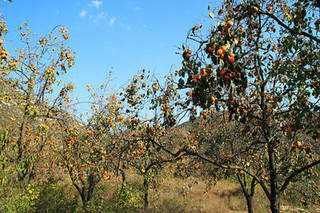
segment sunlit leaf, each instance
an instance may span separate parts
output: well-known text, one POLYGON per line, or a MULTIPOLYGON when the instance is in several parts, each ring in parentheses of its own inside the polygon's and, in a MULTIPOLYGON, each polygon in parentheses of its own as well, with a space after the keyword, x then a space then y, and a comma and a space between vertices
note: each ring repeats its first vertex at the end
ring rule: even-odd
POLYGON ((210 12, 209 15, 209 17, 213 19, 215 17, 214 12, 210 12))

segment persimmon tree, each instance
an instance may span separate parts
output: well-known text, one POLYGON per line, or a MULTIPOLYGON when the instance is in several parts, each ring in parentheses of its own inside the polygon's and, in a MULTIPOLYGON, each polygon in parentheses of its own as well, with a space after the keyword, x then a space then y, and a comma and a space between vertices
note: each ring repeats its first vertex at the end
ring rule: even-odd
POLYGON ((36 169, 35 164, 45 159, 44 154, 48 147, 51 139, 55 137, 55 129, 58 120, 63 120, 62 112, 64 104, 69 101, 68 93, 73 90, 73 86, 69 84, 62 86, 62 77, 74 63, 74 57, 68 45, 65 43, 68 38, 68 32, 66 28, 62 26, 57 26, 47 36, 43 37, 32 32, 26 22, 19 28, 21 39, 22 48, 18 48, 9 54, 6 50, 5 34, 7 30, 5 27, 5 22, 1 19, 1 70, 0 74, 1 92, 0 96, 2 112, 7 112, 3 117, 10 121, 12 129, 6 147, 11 147, 7 151, 2 153, 8 156, 10 161, 15 167, 18 179, 21 183, 26 180, 34 178, 36 169), (55 91, 61 89, 60 93, 55 91))
POLYGON ((92 90, 91 99, 91 111, 87 116, 85 122, 79 119, 69 120, 64 124, 65 130, 62 148, 58 147, 57 151, 61 157, 59 163, 70 178, 74 187, 76 188, 82 201, 83 207, 86 208, 89 201, 93 198, 97 185, 103 180, 107 181, 114 177, 122 167, 120 152, 126 144, 126 137, 127 123, 130 123, 131 119, 125 115, 122 105, 116 94, 107 94, 108 84, 103 84, 98 91, 89 86, 88 91, 92 90))
POLYGON ((168 117, 170 110, 166 108, 165 100, 159 100, 164 97, 160 95, 166 90, 165 87, 161 87, 161 85, 157 78, 149 72, 143 70, 133 77, 133 78, 121 93, 122 100, 126 105, 127 113, 129 113, 131 117, 131 123, 128 127, 128 129, 131 133, 131 137, 128 138, 128 147, 121 152, 125 168, 133 168, 137 173, 143 177, 143 197, 145 210, 149 205, 149 192, 150 188, 156 188, 159 184, 161 180, 159 176, 168 163, 172 163, 180 160, 182 156, 175 157, 161 149, 160 144, 161 144, 171 148, 177 146, 178 138, 174 143, 167 138, 173 133, 169 133, 164 127, 164 123, 168 126, 172 126, 173 122, 172 117, 168 117), (143 112, 151 113, 148 115, 142 115, 143 112))
MULTIPOLYGON (((177 83, 177 89, 186 92, 186 96, 180 96, 180 102, 173 103, 169 106, 189 111, 191 119, 201 115, 206 117, 216 111, 228 112, 228 121, 238 123, 242 130, 231 132, 238 141, 229 159, 225 162, 205 154, 194 150, 179 150, 183 153, 189 153, 222 168, 231 169, 250 176, 251 183, 260 185, 270 202, 270 208, 272 212, 280 212, 280 199, 287 188, 290 182, 300 178, 320 163, 318 146, 319 142, 319 88, 320 76, 318 71, 319 67, 319 6, 317 1, 238 1, 228 0, 223 2, 218 10, 209 8, 211 17, 214 21, 214 25, 204 36, 202 27, 194 27, 187 36, 187 42, 183 47, 183 55, 182 68, 176 72, 176 78, 172 81, 177 83), (253 160, 256 155, 259 161, 253 160), (234 162, 230 159, 239 159, 234 162)), ((248 211, 252 213, 252 209, 248 204, 248 211)))
MULTIPOLYGON (((183 127, 183 125, 175 127, 175 125, 180 123, 179 119, 183 118, 188 113, 188 109, 181 109, 180 106, 186 106, 184 102, 180 100, 182 96, 177 89, 176 85, 171 74, 162 79, 158 78, 153 74, 142 69, 133 79, 122 94, 128 112, 134 117, 131 128, 133 132, 132 150, 128 152, 129 156, 128 161, 128 165, 137 169, 140 174, 144 177, 145 193, 144 200, 147 208, 148 200, 148 188, 150 180, 155 187, 158 178, 154 175, 164 170, 168 173, 185 178, 192 176, 206 176, 209 184, 217 181, 218 176, 214 171, 216 170, 209 167, 205 167, 198 157, 193 157, 184 151, 186 150, 197 151, 199 141, 194 138, 194 127, 183 127), (142 116, 142 112, 148 112, 150 115, 142 116), (135 156, 130 159, 130 155, 135 156)), ((183 193, 184 197, 188 194, 183 193)))
POLYGON ((251 177, 242 170, 236 169, 236 167, 250 170, 251 173, 264 180, 265 176, 265 161, 263 160, 265 156, 264 150, 256 149, 247 150, 248 148, 254 140, 254 136, 248 134, 245 130, 245 126, 236 122, 229 122, 228 119, 229 112, 221 112, 205 118, 202 115, 197 123, 201 128, 194 128, 193 137, 196 142, 198 151, 197 156, 204 157, 210 162, 219 167, 211 168, 214 172, 208 175, 216 174, 217 177, 227 175, 225 176, 235 175, 241 187, 243 193, 246 199, 249 212, 253 210, 253 199, 255 194, 255 190, 258 183, 255 179, 251 177))

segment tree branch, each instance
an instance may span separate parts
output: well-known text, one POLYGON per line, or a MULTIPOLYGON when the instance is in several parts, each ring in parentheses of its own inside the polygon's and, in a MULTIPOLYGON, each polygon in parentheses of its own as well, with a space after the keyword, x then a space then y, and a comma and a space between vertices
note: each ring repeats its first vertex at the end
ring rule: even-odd
POLYGON ((256 175, 245 169, 239 166, 228 165, 224 165, 220 163, 206 157, 194 151, 183 148, 179 149, 176 153, 170 151, 160 144, 155 141, 154 139, 150 139, 150 141, 160 148, 164 150, 166 152, 174 156, 174 157, 178 157, 181 155, 190 155, 195 156, 215 166, 226 169, 233 169, 243 171, 255 179, 260 185, 263 189, 268 198, 270 199, 270 193, 267 187, 264 182, 259 179, 256 175))
POLYGON ((308 169, 319 164, 320 164, 320 160, 317 160, 312 163, 305 166, 295 171, 287 178, 286 177, 286 181, 283 183, 282 187, 281 187, 279 192, 282 193, 283 193, 283 192, 286 188, 292 179, 299 174, 308 169))
POLYGON ((272 14, 267 12, 261 12, 261 14, 266 15, 274 20, 281 26, 287 30, 289 31, 289 33, 293 34, 302 35, 307 37, 311 39, 312 40, 317 41, 315 42, 320 43, 320 39, 303 31, 299 32, 296 32, 288 26, 283 23, 279 18, 272 14))

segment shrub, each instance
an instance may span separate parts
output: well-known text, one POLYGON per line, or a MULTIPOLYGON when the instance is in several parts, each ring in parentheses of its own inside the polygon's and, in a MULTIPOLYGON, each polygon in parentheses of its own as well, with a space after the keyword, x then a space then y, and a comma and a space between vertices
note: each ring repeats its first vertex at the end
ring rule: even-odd
POLYGON ((15 186, 14 187, 10 187, 9 183, 8 185, 4 185, 1 187, 2 195, 5 195, 4 196, 0 198, 0 212, 35 212, 36 208, 35 204, 38 198, 39 194, 38 190, 32 185, 30 183, 28 186, 25 190, 15 186))
POLYGON ((41 188, 38 199, 37 200, 35 204, 36 208, 36 212, 75 212, 77 208, 78 205, 78 201, 76 197, 74 197, 70 188, 67 184, 63 184, 60 180, 56 180, 50 179, 47 181, 42 183, 41 188))
POLYGON ((138 190, 136 190, 132 187, 126 183, 121 187, 119 185, 118 189, 108 201, 109 202, 105 205, 108 211, 117 212, 132 212, 142 210, 144 205, 143 201, 138 190))

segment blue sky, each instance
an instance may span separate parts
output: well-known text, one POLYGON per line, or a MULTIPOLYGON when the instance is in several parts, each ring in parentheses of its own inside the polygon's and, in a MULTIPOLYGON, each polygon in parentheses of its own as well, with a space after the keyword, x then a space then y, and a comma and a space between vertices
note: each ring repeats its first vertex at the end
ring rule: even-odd
POLYGON ((31 30, 42 35, 49 33, 55 26, 61 24, 66 26, 71 34, 68 43, 73 51, 77 52, 74 66, 66 77, 66 81, 72 81, 75 85, 75 96, 85 100, 86 84, 99 86, 103 82, 109 71, 113 69, 114 90, 126 83, 140 69, 146 69, 163 76, 168 73, 173 64, 179 69, 181 61, 181 56, 174 53, 178 51, 177 47, 184 43, 188 30, 199 23, 210 23, 208 16, 208 0, 163 0, 159 1, 151 0, 15 0, 10 4, 0 2, 1 11, 6 19, 9 30, 6 40, 15 43, 20 32, 16 29, 27 20, 31 30))

